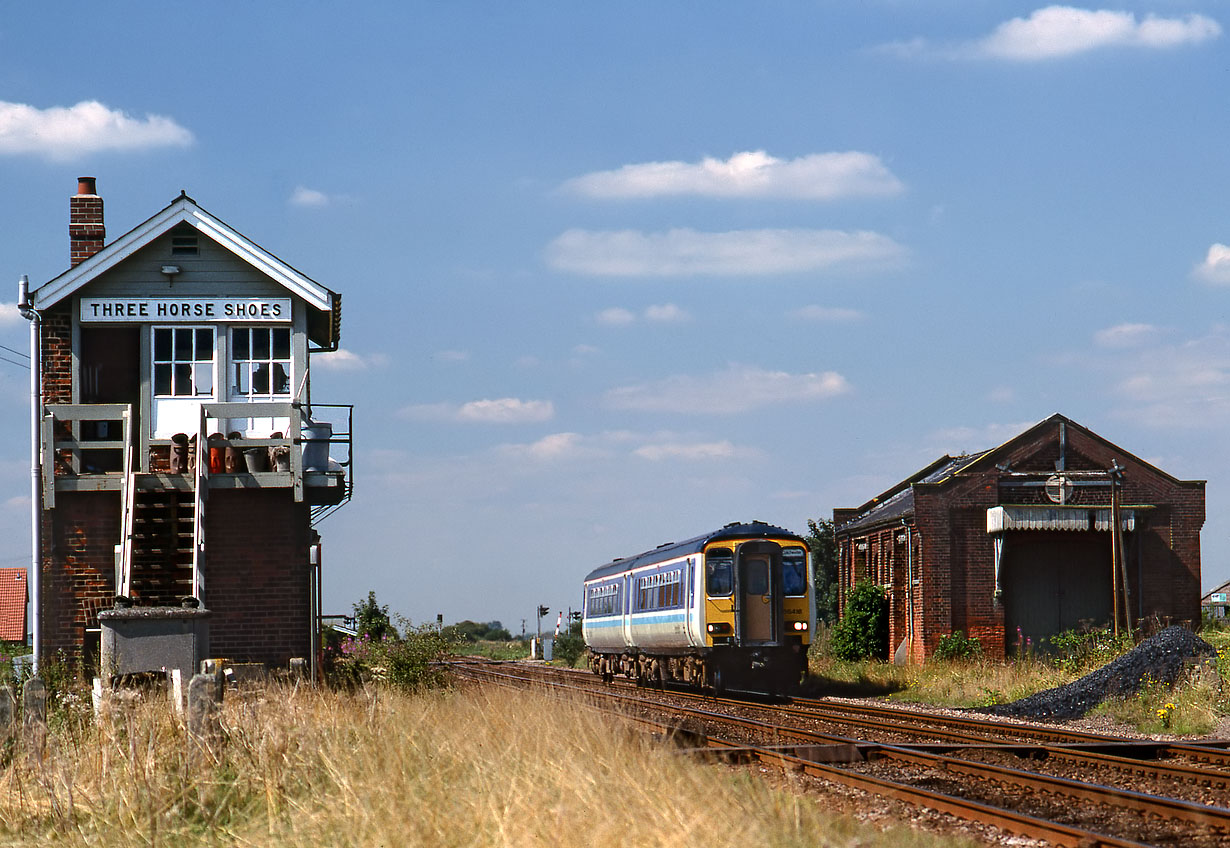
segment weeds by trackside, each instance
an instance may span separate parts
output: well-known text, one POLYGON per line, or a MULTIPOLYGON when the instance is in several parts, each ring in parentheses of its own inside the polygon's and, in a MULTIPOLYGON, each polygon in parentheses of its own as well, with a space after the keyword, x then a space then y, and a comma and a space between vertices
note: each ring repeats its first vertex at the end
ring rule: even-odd
POLYGON ((700 763, 575 701, 560 701, 527 692, 471 688, 418 691, 366 686, 346 693, 279 686, 230 694, 221 708, 221 737, 208 747, 189 745, 184 729, 161 696, 118 701, 107 717, 51 733, 42 764, 17 756, 0 769, 0 843, 7 845, 102 846, 260 845, 265 846, 524 846, 566 844, 707 845, 932 846, 951 842, 899 827, 887 833, 831 813, 832 799, 803 793, 788 774, 769 782, 745 771, 700 763))

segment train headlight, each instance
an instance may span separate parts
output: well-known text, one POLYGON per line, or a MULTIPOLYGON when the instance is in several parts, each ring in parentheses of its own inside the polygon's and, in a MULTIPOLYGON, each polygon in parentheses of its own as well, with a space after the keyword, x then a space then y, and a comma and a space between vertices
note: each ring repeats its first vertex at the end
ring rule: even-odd
POLYGON ((796 631, 806 631, 808 628, 808 623, 801 621, 797 621, 792 625, 796 631))
POLYGON ((707 624, 706 629, 710 635, 719 635, 728 634, 732 632, 731 624, 726 622, 716 622, 707 624))

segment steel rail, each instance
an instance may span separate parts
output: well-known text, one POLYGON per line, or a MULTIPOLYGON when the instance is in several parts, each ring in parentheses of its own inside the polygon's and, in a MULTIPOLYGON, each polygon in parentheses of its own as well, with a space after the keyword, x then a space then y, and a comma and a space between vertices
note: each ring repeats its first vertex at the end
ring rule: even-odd
MULTIPOLYGON (((1124 739, 1111 735, 1011 723, 967 716, 941 716, 897 708, 829 701, 822 699, 791 699, 792 704, 800 704, 823 715, 846 713, 899 720, 904 718, 916 724, 937 723, 967 728, 971 731, 1000 736, 1005 730, 1025 738, 1038 739, 1054 743, 1121 743, 1124 739)), ((1203 744, 1165 743, 1158 747, 1159 754, 1187 758, 1211 764, 1230 766, 1230 752, 1220 747, 1230 742, 1222 740, 1203 744)))
POLYGON ((820 778, 907 803, 926 807, 955 816, 960 819, 989 825, 1024 836, 1071 848, 1094 848, 1099 845, 1108 848, 1138 848, 1146 844, 1028 815, 1020 812, 877 777, 853 772, 772 750, 751 748, 751 752, 759 761, 803 772, 820 778))
MULTIPOLYGON (((870 759, 883 758, 963 775, 967 777, 1009 784, 1050 795, 1056 795, 1103 804, 1132 812, 1213 828, 1219 833, 1230 834, 1230 809, 1175 799, 1097 784, 1090 784, 1055 776, 947 757, 898 745, 876 744, 870 759)), ((753 719, 725 715, 706 710, 670 705, 670 709, 686 713, 703 720, 769 734, 774 738, 793 738, 855 744, 861 741, 847 737, 779 726, 753 719)), ((607 698, 620 702, 632 702, 644 706, 647 700, 608 692, 607 698)), ((549 683, 555 689, 597 694, 598 690, 578 688, 569 684, 549 683)), ((488 675, 516 679, 511 675, 483 670, 488 675)))
MULTIPOLYGON (((752 708, 812 720, 819 718, 868 729, 909 734, 921 733, 948 741, 1001 750, 1019 747, 995 742, 986 738, 1009 734, 1071 745, 1111 746, 1128 748, 1146 746, 1157 756, 1178 756, 1218 765, 1230 763, 1227 752, 1198 746, 1170 743, 1126 742, 1117 736, 1037 727, 962 716, 941 716, 904 709, 861 705, 831 704, 821 701, 803 701, 808 707, 797 707, 792 705, 752 704, 752 708), (950 723, 975 730, 975 732, 945 729, 940 723, 950 723), (851 718, 848 713, 870 717, 851 718)), ((1165 778, 1197 786, 1230 789, 1230 771, 1211 771, 1191 766, 1096 751, 1080 751, 1054 744, 1034 744, 1033 749, 1049 758, 1140 777, 1165 778)), ((672 691, 671 695, 690 700, 749 708, 749 702, 726 698, 718 698, 685 691, 672 691)), ((533 673, 551 674, 545 667, 533 673)), ((846 737, 827 735, 835 741, 846 737)))
MULTIPOLYGON (((755 757, 759 761, 785 769, 797 771, 873 794, 932 809, 968 821, 974 821, 1027 837, 1044 840, 1055 845, 1077 848, 1141 848, 1147 844, 1111 836, 1001 808, 870 775, 852 772, 765 747, 752 746, 707 735, 704 742, 708 747, 738 751, 755 757)), ((510 685, 540 681, 467 665, 461 672, 480 678, 495 678, 498 685, 510 685)), ((607 711, 618 718, 652 728, 668 737, 678 731, 677 726, 641 716, 633 716, 623 712, 607 711)), ((556 683, 547 683, 551 689, 575 689, 556 683)), ((607 693, 608 698, 623 702, 627 697, 607 693)), ((588 689, 585 694, 595 694, 598 690, 588 689)))

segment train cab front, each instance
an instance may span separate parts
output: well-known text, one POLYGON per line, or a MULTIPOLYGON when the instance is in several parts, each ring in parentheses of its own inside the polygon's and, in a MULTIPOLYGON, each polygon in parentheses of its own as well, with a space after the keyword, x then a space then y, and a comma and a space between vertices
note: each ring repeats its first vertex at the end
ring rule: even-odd
POLYGON ((808 648, 814 621, 808 554, 802 540, 795 538, 724 540, 711 544, 705 551, 705 638, 710 650, 711 687, 775 693, 792 691, 806 672, 808 648))

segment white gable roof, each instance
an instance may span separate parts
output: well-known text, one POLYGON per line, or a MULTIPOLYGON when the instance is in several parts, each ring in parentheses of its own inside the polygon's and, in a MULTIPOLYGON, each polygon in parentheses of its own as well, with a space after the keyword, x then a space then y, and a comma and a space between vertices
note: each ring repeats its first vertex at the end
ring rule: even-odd
POLYGON ((200 207, 186 194, 182 194, 163 210, 117 239, 89 258, 31 292, 35 307, 41 310, 50 307, 70 296, 103 272, 113 267, 181 223, 189 224, 323 313, 334 311, 339 299, 335 293, 304 275, 200 207))

